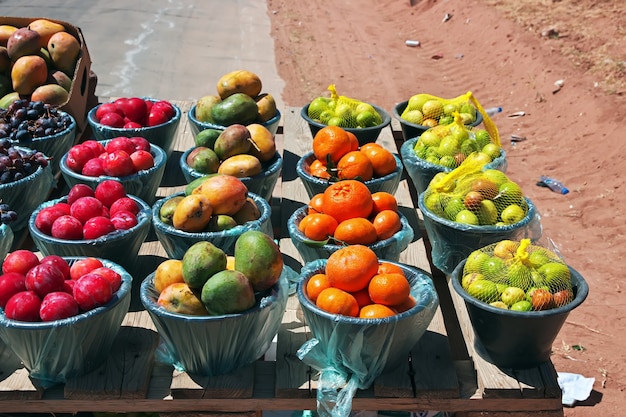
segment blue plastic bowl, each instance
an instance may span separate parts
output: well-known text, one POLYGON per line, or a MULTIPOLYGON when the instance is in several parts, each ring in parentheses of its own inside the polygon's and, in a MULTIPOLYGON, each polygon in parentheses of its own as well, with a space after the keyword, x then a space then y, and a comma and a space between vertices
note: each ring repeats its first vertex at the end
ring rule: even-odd
POLYGON ((157 304, 159 294, 154 287, 154 272, 141 283, 140 294, 141 301, 155 324, 161 340, 160 352, 165 352, 163 361, 194 374, 211 376, 227 374, 254 362, 265 354, 278 331, 284 314, 288 297, 288 287, 287 270, 285 267, 278 283, 267 291, 257 295, 257 303, 253 308, 241 313, 216 316, 194 316, 169 312, 157 304))
MULTIPOLYGON (((316 159, 313 152, 308 152, 299 159, 296 166, 296 171, 302 182, 310 199, 318 193, 323 193, 331 183, 329 180, 316 177, 310 174, 310 166, 316 159)), ((383 191, 394 195, 399 186, 404 168, 402 162, 398 156, 394 154, 396 162, 396 170, 389 174, 379 178, 375 178, 363 182, 372 193, 383 191)))
POLYGON ((527 198, 528 212, 522 220, 514 224, 502 226, 478 226, 459 223, 438 216, 426 207, 424 201, 426 193, 421 193, 418 199, 418 206, 424 217, 424 225, 432 247, 431 251, 433 264, 444 273, 449 275, 460 262, 468 257, 473 251, 502 240, 520 240, 525 237, 535 241, 540 238, 542 233, 540 221, 535 205, 527 198))
POLYGON ((51 158, 52 172, 55 176, 59 170, 59 162, 64 154, 75 144, 77 125, 74 117, 72 117, 68 112, 59 111, 59 115, 68 115, 71 119, 71 123, 69 127, 62 131, 52 135, 31 139, 33 140, 19 142, 17 141, 12 141, 13 144, 39 151, 51 158))
MULTIPOLYGON (((343 247, 343 246, 331 243, 321 245, 314 243, 307 243, 311 241, 299 230, 298 226, 301 220, 306 216, 308 208, 306 205, 296 210, 289 218, 287 224, 289 235, 294 245, 305 262, 309 262, 319 259, 327 259, 334 252, 343 247)), ((379 259, 387 259, 391 261, 398 261, 401 253, 406 250, 409 244, 414 239, 414 232, 407 218, 401 213, 399 213, 402 225, 402 229, 389 238, 375 243, 368 246, 375 252, 379 259)))
MULTIPOLYGON (((396 119, 400 122, 401 126, 402 134, 405 141, 410 139, 419 137, 423 133, 431 127, 422 125, 411 123, 403 119, 401 116, 408 104, 408 100, 397 104, 394 108, 393 114, 396 119)), ((477 111, 476 114, 476 119, 473 123, 466 125, 469 126, 476 127, 482 123, 483 117, 481 113, 477 111)))
POLYGON ((49 255, 54 255, 70 257, 93 257, 107 259, 131 270, 136 266, 138 253, 150 230, 151 220, 151 207, 144 201, 135 196, 129 195, 140 205, 140 211, 137 216, 138 224, 129 230, 118 230, 109 234, 96 239, 86 240, 70 240, 55 238, 41 232, 35 225, 35 221, 38 214, 42 209, 52 206, 57 203, 67 201, 67 196, 43 203, 31 214, 28 224, 31 237, 36 246, 44 256, 49 255))
POLYGON ((29 216, 35 208, 47 199, 51 191, 55 186, 52 166, 49 164, 44 168, 40 167, 32 174, 20 180, 4 184, 0 184, 0 201, 9 205, 10 208, 18 214, 17 220, 9 224, 11 228, 14 232, 27 228, 29 216))
MULTIPOLYGON (((154 166, 147 170, 143 170, 125 177, 113 177, 104 175, 97 177, 93 177, 80 174, 73 171, 67 166, 67 153, 62 157, 60 166, 62 174, 69 188, 76 184, 81 183, 89 185, 93 190, 101 182, 112 179, 121 182, 124 186, 127 194, 135 195, 149 204, 152 204, 155 200, 157 191, 159 187, 166 168, 167 156, 164 150, 157 145, 151 144, 151 153, 154 159, 154 166)), ((110 140, 105 140, 99 142, 105 146, 110 140)))
MULTIPOLYGON (((118 137, 142 137, 164 150, 168 157, 172 154, 175 140, 176 131, 181 119, 182 112, 177 105, 171 103, 175 111, 174 117, 165 123, 159 125, 147 127, 127 129, 123 128, 116 128, 104 125, 97 122, 95 115, 101 104, 91 109, 87 115, 87 119, 96 140, 102 141, 112 139, 118 137)), ((155 102, 160 100, 149 98, 150 101, 155 102)))
MULTIPOLYGON (((259 174, 251 177, 241 177, 240 180, 245 184, 249 191, 258 195, 268 201, 271 200, 273 191, 282 171, 283 159, 278 150, 272 159, 262 163, 262 167, 263 171, 259 174)), ((188 183, 207 175, 195 170, 188 165, 186 161, 188 156, 196 147, 192 147, 183 153, 180 158, 179 163, 183 175, 188 183)))
MULTIPOLYGON (((373 104, 369 103, 382 118, 382 123, 376 126, 361 128, 343 128, 343 129, 352 133, 356 136, 360 145, 376 142, 383 128, 387 127, 392 122, 389 113, 382 108, 373 104)), ((314 138, 317 132, 327 125, 312 119, 308 115, 309 104, 306 104, 301 110, 301 116, 308 124, 312 135, 314 138)))
POLYGON ((368 376, 371 381, 384 370, 390 370, 402 363, 407 363, 409 354, 430 325, 439 304, 438 296, 431 278, 428 273, 418 268, 404 264, 391 262, 401 267, 411 285, 411 295, 416 299, 416 305, 407 311, 390 317, 375 319, 364 319, 333 314, 323 311, 312 302, 306 294, 306 285, 312 276, 325 271, 327 259, 319 259, 303 265, 297 289, 297 294, 305 320, 311 331, 312 336, 319 340, 319 348, 328 353, 328 359, 338 358, 340 362, 333 367, 348 367, 347 373, 368 371, 368 376))
MULTIPOLYGON (((188 113, 188 118, 192 133, 195 137, 200 131, 208 129, 224 130, 226 126, 214 124, 209 122, 202 122, 197 119, 195 115, 196 105, 195 103, 191 108, 188 113)), ((260 124, 267 128, 274 136, 277 132, 278 128, 281 117, 281 114, 279 110, 277 110, 276 115, 267 121, 260 124)))
MULTIPOLYGON (((44 387, 67 382, 70 378, 88 373, 102 364, 107 358, 130 304, 131 298, 132 276, 121 266, 109 260, 100 258, 103 265, 116 271, 122 278, 122 284, 109 303, 105 305, 69 318, 48 322, 23 322, 8 319, 0 307, 0 337, 23 363, 32 378, 38 379, 44 387)), ((66 257, 66 261, 72 264, 81 257, 66 257)))
POLYGON ((0 265, 4 259, 11 249, 14 239, 14 234, 11 228, 6 224, 0 224, 0 265))
MULTIPOLYGON (((415 146, 420 137, 415 137, 404 142, 401 147, 400 151, 403 163, 407 173, 413 182, 419 195, 426 190, 434 176, 441 172, 451 172, 453 169, 431 163, 418 157, 414 150, 415 146)), ((496 158, 488 164, 485 165, 484 169, 497 169, 505 173, 509 163, 506 159, 506 153, 502 147, 500 150, 500 156, 496 158)))
POLYGON ((586 299, 589 289, 584 279, 577 271, 570 267, 571 279, 574 298, 570 303, 557 308, 547 310, 522 312, 495 307, 471 297, 462 287, 463 270, 466 260, 462 260, 452 273, 451 281, 454 289, 464 300, 476 338, 474 343, 477 352, 487 361, 503 368, 527 368, 536 366, 549 361, 552 349, 552 345, 570 312, 577 307, 586 299))
POLYGON ((235 227, 227 230, 216 232, 188 232, 176 229, 176 228, 161 221, 159 214, 161 207, 168 201, 178 196, 183 196, 185 192, 180 192, 158 200, 152 207, 152 222, 157 237, 164 249, 170 259, 181 259, 189 247, 200 241, 209 241, 230 255, 234 255, 234 246, 237 238, 247 230, 259 230, 273 237, 273 230, 271 222, 271 208, 268 202, 257 194, 249 193, 248 196, 253 199, 260 211, 261 215, 259 219, 235 227))

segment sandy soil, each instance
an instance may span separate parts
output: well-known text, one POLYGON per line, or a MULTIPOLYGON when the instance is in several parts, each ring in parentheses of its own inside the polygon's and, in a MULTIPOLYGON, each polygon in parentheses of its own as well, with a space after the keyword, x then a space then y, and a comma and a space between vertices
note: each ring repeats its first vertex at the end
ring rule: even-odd
POLYGON ((618 0, 596 2, 564 0, 554 3, 561 10, 569 4, 594 12, 593 21, 581 22, 575 12, 550 15, 550 2, 546 2, 539 22, 532 28, 505 16, 494 4, 521 3, 517 0, 417 1, 366 0, 306 1, 268 0, 268 14, 271 20, 279 75, 286 83, 282 99, 288 106, 301 106, 319 95, 326 95, 328 84, 335 83, 339 93, 376 104, 392 112, 394 105, 418 93, 428 93, 450 99, 471 90, 484 107, 502 106, 504 112, 494 117, 509 161, 508 175, 519 184, 540 211, 544 234, 556 243, 565 260, 582 274, 589 283, 591 293, 583 305, 571 313, 553 346, 553 360, 557 371, 576 373, 595 378, 594 390, 588 400, 565 410, 565 416, 621 416, 626 384, 624 353, 626 307, 621 280, 621 270, 625 265, 626 245, 620 244, 626 233, 624 179, 619 161, 626 151, 620 128, 626 116, 626 99, 623 91, 604 88, 609 76, 571 58, 589 56, 610 41, 612 56, 626 57, 626 43, 615 42, 615 28, 624 27, 624 12, 614 13, 618 0), (565 196, 535 185, 540 175, 547 175, 560 180, 572 191, 565 196), (556 22, 564 37, 546 36, 556 22), (510 141, 511 134, 526 137, 525 141, 514 144, 510 141), (405 40, 419 40, 420 47, 406 47, 405 40), (511 118, 506 115, 523 110, 525 117, 511 118), (563 79, 563 86, 558 92, 554 83, 563 79), (576 32, 583 27, 594 33, 576 32), (614 12, 601 13, 604 7, 614 12))

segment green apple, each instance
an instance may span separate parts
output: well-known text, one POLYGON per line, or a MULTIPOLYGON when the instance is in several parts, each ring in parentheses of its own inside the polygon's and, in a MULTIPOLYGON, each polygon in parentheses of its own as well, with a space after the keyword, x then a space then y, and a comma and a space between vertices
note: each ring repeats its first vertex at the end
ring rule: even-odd
POLYGON ((533 268, 538 268, 547 263, 551 261, 551 259, 547 251, 542 248, 538 248, 529 253, 528 261, 529 265, 533 268))
POLYGON ((532 309, 532 304, 530 301, 526 300, 522 300, 515 303, 511 306, 510 310, 515 311, 523 311, 521 312, 527 311, 531 311, 532 309))
POLYGON ((461 281, 461 283, 462 287, 467 291, 468 287, 470 286, 473 281, 480 279, 485 279, 483 275, 479 273, 473 272, 474 273, 464 274, 461 281))
POLYGON ((459 108, 459 107, 457 104, 453 103, 448 103, 443 106, 443 110, 445 115, 452 116, 454 112, 458 112, 459 108))
POLYGON ((471 296, 481 301, 488 303, 499 300, 499 293, 497 289, 496 284, 490 281, 486 280, 475 280, 468 286, 467 293, 471 296))
POLYGON ((479 221, 477 216, 471 211, 466 209, 462 209, 464 210, 459 211, 456 216, 455 218, 455 222, 470 225, 477 226, 479 225, 479 221))
POLYGON ((503 302, 509 306, 511 306, 516 303, 525 299, 526 293, 522 288, 517 287, 513 286, 509 286, 502 292, 501 297, 502 302, 503 302))
POLYGON ((570 288, 571 286, 571 278, 569 269, 566 264, 558 262, 550 262, 541 266, 538 271, 545 279, 547 285, 551 291, 558 291, 570 288))
POLYGON ((468 155, 479 150, 480 148, 478 142, 475 140, 469 139, 465 139, 461 144, 460 148, 462 153, 466 155, 468 155))
POLYGON ((506 273, 507 271, 507 266, 504 260, 497 257, 491 256, 489 259, 483 262, 480 272, 486 277, 491 280, 502 282, 507 279, 506 273))
POLYGON ((407 109, 412 110, 422 110, 424 103, 425 103, 431 99, 431 96, 430 96, 426 94, 418 94, 411 97, 410 98, 407 105, 407 109))
POLYGON ((438 152, 442 155, 448 155, 452 156, 460 151, 459 140, 452 135, 448 135, 443 138, 440 143, 438 147, 438 152))
POLYGON ((426 101, 423 105, 421 109, 425 119, 431 118, 437 120, 443 113, 443 106, 442 102, 436 99, 426 101))
POLYGON ((421 111, 416 109, 415 110, 411 110, 402 115, 402 119, 403 119, 410 123, 417 124, 421 125, 423 121, 423 115, 421 111))
POLYGON ((430 129, 424 132, 423 132, 418 141, 419 144, 420 142, 426 146, 438 147, 440 145, 441 141, 442 138, 435 132, 430 129))
POLYGON ((491 143, 491 138, 489 134, 486 130, 482 129, 477 129, 479 130, 474 130, 475 139, 481 149, 486 145, 490 143, 491 143))
POLYGON ((497 222, 498 218, 498 212, 496 207, 492 200, 483 199, 480 203, 479 209, 477 215, 479 219, 481 225, 493 225, 497 222))
POLYGON ((524 219, 526 215, 525 211, 519 205, 515 204, 511 204, 505 208, 500 214, 501 219, 504 223, 509 225, 517 223, 524 219))
POLYGON ((520 204, 523 198, 523 194, 521 189, 518 184, 512 181, 508 180, 500 185, 499 190, 500 198, 508 204, 520 204))
POLYGON ((509 181, 507 176, 503 172, 496 169, 485 169, 482 174, 485 178, 489 179, 495 183, 498 187, 508 181, 509 181))
POLYGON ((441 166, 452 169, 456 168, 457 165, 456 160, 454 156, 446 155, 445 155, 440 158, 439 163, 441 166))
POLYGON ((525 291, 533 285, 533 281, 531 275, 531 270, 523 262, 517 261, 508 266, 507 275, 510 285, 521 288, 525 291))
POLYGON ((482 264, 486 261, 490 259, 490 256, 486 253, 479 250, 473 250, 468 257, 464 266, 464 274, 477 273, 481 271, 482 264))
POLYGON ((425 207, 435 215, 439 217, 445 217, 445 214, 443 206, 441 202, 441 197, 440 199, 441 194, 436 192, 432 192, 425 196, 424 203, 425 207))
POLYGON ((496 243, 493 247, 493 255, 497 257, 505 260, 513 258, 519 246, 519 243, 515 241, 507 239, 505 239, 496 243))
POLYGON ((491 306, 504 309, 509 309, 509 306, 505 303, 501 301, 497 301, 490 303, 491 306))
POLYGON ((446 205, 444 210, 446 215, 449 220, 455 221, 457 214, 461 211, 465 209, 463 201, 460 197, 456 196, 450 199, 446 205))
POLYGON ((494 143, 489 143, 482 148, 482 152, 483 152, 490 156, 492 160, 493 160, 499 157, 501 152, 501 148, 499 146, 494 143))
POLYGON ((451 124, 454 120, 455 119, 451 116, 447 115, 443 115, 439 120, 439 124, 442 125, 447 125, 451 124))
POLYGON ((485 165, 491 162, 492 158, 487 154, 481 151, 480 151, 475 154, 475 159, 476 163, 482 165, 480 166, 485 165))

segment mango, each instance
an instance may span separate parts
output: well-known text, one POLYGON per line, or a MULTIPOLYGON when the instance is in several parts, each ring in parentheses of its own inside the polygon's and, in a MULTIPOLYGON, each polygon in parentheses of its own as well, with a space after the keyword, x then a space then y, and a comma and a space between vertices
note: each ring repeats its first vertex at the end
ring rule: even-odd
POLYGON ((161 291, 157 300, 157 304, 161 306, 166 310, 173 313, 182 314, 202 316, 203 315, 209 315, 200 297, 191 289, 187 283, 173 283, 165 288, 161 291))
POLYGON ((238 212, 233 215, 234 220, 241 226, 247 222, 257 220, 261 217, 261 213, 257 205, 251 197, 247 197, 246 201, 242 207, 238 212))
POLYGON ((237 240, 235 244, 234 254, 235 258, 235 269, 243 273, 251 283, 255 291, 264 291, 275 285, 278 281, 282 272, 283 266, 283 262, 282 255, 278 246, 271 237, 264 233, 256 230, 251 230, 243 233, 237 240))
POLYGON ((8 74, 9 71, 12 64, 12 62, 8 54, 8 49, 4 46, 0 46, 0 73, 4 74, 8 74))
POLYGON ((214 174, 209 174, 196 179, 187 184, 186 188, 185 186, 184 194, 187 196, 192 194, 193 190, 200 186, 204 181, 212 176, 218 175, 220 175, 216 173, 214 174))
POLYGON ((255 121, 258 113, 258 109, 255 101, 249 96, 243 93, 236 93, 211 106, 211 116, 216 124, 224 126, 229 126, 233 124, 239 124, 246 125, 255 121))
POLYGON ((218 232, 231 229, 238 225, 234 218, 230 216, 226 215, 215 215, 210 219, 208 226, 208 231, 213 232, 218 232))
POLYGON ((213 215, 221 214, 234 215, 244 204, 246 200, 248 191, 244 183, 238 178, 228 175, 216 175, 208 178, 192 191, 192 195, 197 194, 202 194, 208 199, 213 210, 213 215))
POLYGON ((22 27, 13 32, 8 39, 6 45, 9 57, 15 62, 19 58, 23 56, 36 54, 40 50, 41 46, 39 45, 40 37, 39 33, 29 29, 28 27, 22 27))
POLYGON ((267 93, 263 93, 254 98, 257 105, 257 122, 262 123, 267 121, 271 119, 276 116, 277 110, 277 106, 275 100, 271 94, 267 93))
POLYGON ((19 93, 15 92, 11 92, 3 96, 0 100, 0 108, 5 109, 7 109, 11 103, 12 103, 16 100, 20 99, 19 93))
POLYGON ((159 220, 166 224, 172 225, 173 219, 172 221, 173 217, 177 204, 185 197, 181 196, 175 196, 166 201, 161 207, 159 211, 159 220))
POLYGON ((213 149, 216 140, 222 132, 222 130, 214 129, 206 129, 199 132, 194 138, 194 142, 196 146, 201 147, 199 146, 207 147, 213 149))
POLYGON ((206 228, 211 218, 212 212, 212 207, 208 199, 201 194, 194 194, 184 197, 176 206, 172 219, 172 224, 176 229, 188 232, 201 232, 206 228))
POLYGON ((47 48, 50 54, 52 60, 56 68, 62 71, 71 78, 73 77, 77 61, 80 53, 81 47, 77 39, 72 35, 67 32, 64 31, 55 33, 51 36, 48 42, 47 48))
POLYGON ((182 260, 183 264, 183 277, 186 283, 193 289, 199 289, 215 274, 221 271, 225 270, 227 261, 225 252, 208 241, 200 241, 193 244, 185 253, 182 260))
POLYGON ((57 84, 45 84, 36 88, 31 95, 31 101, 39 101, 56 106, 60 106, 66 103, 69 99, 69 95, 68 91, 61 86, 57 84))
POLYGON ((0 46, 6 47, 9 38, 14 32, 18 30, 18 28, 14 26, 10 25, 0 25, 0 46))
POLYGON ((222 161, 234 155, 243 154, 248 152, 251 146, 250 137, 250 132, 244 125, 238 124, 229 125, 224 131, 222 131, 215 141, 213 149, 219 158, 222 161))
POLYGON ((223 100, 232 95, 238 93, 242 93, 250 97, 255 97, 259 95, 262 89, 262 82, 258 75, 252 72, 245 70, 236 70, 223 75, 217 82, 217 91, 219 95, 223 100))
POLYGON ((254 123, 246 126, 250 134, 250 138, 252 145, 248 153, 257 157, 262 162, 266 162, 270 160, 275 156, 276 150, 276 145, 274 135, 264 126, 258 123, 254 123))
POLYGON ((217 103, 221 102, 222 99, 218 96, 212 95, 207 95, 202 97, 197 101, 194 115, 197 120, 201 122, 210 123, 215 123, 212 116, 211 111, 212 107, 217 103))
POLYGON ((0 97, 2 97, 12 91, 12 84, 11 79, 7 76, 1 73, 0 74, 0 97))
POLYGON ((218 169, 218 173, 227 175, 231 175, 240 178, 251 177, 260 174, 262 171, 262 165, 258 158, 252 155, 246 154, 240 154, 229 157, 220 164, 218 169))
POLYGON ((245 275, 240 272, 231 270, 224 270, 217 273, 208 279, 202 288, 201 299, 207 311, 212 315, 220 315, 241 313, 253 307, 256 303, 253 287, 245 275))
POLYGON ((178 259, 167 259, 158 265, 155 271, 153 281, 156 291, 160 293, 168 286, 175 283, 184 283, 184 279, 182 273, 182 261, 178 259))
POLYGON ((59 23, 53 22, 47 19, 36 19, 29 24, 28 28, 36 32, 40 35, 39 47, 47 47, 49 40, 54 34, 58 32, 65 31, 65 27, 59 23))
POLYGON ((195 154, 191 161, 190 166, 195 170, 203 174, 209 174, 218 172, 218 169, 220 165, 220 161, 218 156, 212 149, 208 148, 202 147, 200 151, 195 154))
POLYGON ((68 93, 71 91, 72 83, 72 79, 69 77, 63 72, 59 70, 54 70, 50 75, 50 76, 54 83, 58 84, 59 85, 65 89, 68 93))
POLYGON ((48 72, 46 64, 43 58, 35 55, 26 55, 17 59, 14 64, 11 71, 11 75, 13 90, 22 95, 29 95, 38 87, 46 82, 48 76, 48 72))

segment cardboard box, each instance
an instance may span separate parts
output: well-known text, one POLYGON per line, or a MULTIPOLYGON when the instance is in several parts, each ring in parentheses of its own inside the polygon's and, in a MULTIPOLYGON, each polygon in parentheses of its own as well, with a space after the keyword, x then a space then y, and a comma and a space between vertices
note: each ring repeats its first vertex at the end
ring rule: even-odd
POLYGON ((80 139, 87 125, 87 121, 86 117, 89 109, 95 105, 98 101, 95 95, 95 90, 97 78, 91 70, 91 59, 81 29, 67 22, 45 17, 14 17, 0 16, 0 25, 11 25, 19 28, 27 26, 31 22, 38 19, 46 19, 60 24, 65 27, 67 32, 71 34, 77 38, 81 46, 81 50, 72 79, 72 86, 69 95, 68 101, 59 108, 66 111, 76 119, 77 125, 76 141, 80 139))

